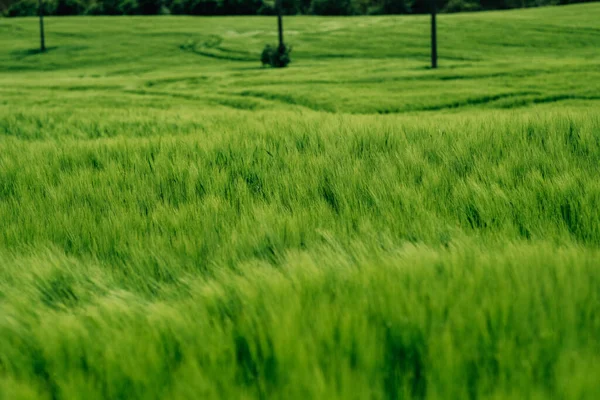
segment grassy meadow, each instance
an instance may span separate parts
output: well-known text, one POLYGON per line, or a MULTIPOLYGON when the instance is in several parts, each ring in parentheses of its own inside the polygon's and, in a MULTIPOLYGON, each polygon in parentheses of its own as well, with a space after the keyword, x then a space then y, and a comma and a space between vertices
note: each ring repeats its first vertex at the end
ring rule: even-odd
POLYGON ((291 66, 281 70, 260 68, 259 56, 264 44, 277 42, 275 17, 67 17, 46 19, 48 53, 37 53, 38 27, 36 18, 0 19, 0 399, 8 399, 599 399, 600 392, 600 2, 573 6, 438 16, 440 69, 429 70, 429 20, 427 16, 325 17, 284 17, 285 39, 293 48, 291 66))

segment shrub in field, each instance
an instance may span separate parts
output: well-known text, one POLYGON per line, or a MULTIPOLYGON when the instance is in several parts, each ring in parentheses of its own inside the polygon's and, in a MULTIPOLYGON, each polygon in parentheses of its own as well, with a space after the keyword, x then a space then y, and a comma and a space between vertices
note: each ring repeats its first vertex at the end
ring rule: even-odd
POLYGON ((286 67, 291 61, 290 54, 292 50, 291 46, 284 45, 283 49, 270 45, 266 45, 261 55, 261 61, 264 66, 268 65, 272 67, 281 68, 286 67))

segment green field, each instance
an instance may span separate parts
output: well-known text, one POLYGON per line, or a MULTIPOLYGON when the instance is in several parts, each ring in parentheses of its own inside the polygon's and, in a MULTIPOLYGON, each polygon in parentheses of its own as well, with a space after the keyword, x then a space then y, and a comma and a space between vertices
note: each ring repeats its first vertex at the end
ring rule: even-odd
POLYGON ((289 69, 262 69, 258 60, 264 44, 276 42, 275 17, 82 17, 46 19, 48 53, 37 53, 37 19, 0 19, 0 399, 595 399, 600 396, 600 4, 439 16, 440 69, 428 69, 428 16, 340 17, 285 17, 285 39, 294 48, 289 69))

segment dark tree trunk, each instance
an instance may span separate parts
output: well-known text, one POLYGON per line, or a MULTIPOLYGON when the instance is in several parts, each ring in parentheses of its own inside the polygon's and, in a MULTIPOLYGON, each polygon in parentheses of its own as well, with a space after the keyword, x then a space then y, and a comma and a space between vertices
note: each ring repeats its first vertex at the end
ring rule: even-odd
POLYGON ((433 69, 437 68, 437 38, 436 15, 436 0, 430 0, 431 14, 431 68, 433 69))
POLYGON ((276 0, 277 17, 278 21, 278 32, 279 44, 278 49, 280 53, 284 53, 285 47, 283 40, 283 32, 282 13, 281 0, 276 0))
POLYGON ((44 23, 43 19, 44 15, 43 6, 43 0, 38 0, 39 12, 40 35, 40 51, 44 53, 46 49, 45 44, 44 23))

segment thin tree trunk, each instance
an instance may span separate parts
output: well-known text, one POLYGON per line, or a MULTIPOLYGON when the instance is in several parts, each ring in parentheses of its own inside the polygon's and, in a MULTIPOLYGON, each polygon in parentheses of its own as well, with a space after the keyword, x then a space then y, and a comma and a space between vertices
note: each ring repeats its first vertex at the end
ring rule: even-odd
POLYGON ((278 21, 278 30, 279 44, 278 49, 281 54, 285 50, 285 46, 283 40, 283 32, 282 13, 281 0, 276 0, 276 5, 278 21))
POLYGON ((45 44, 44 23, 43 19, 44 15, 43 8, 43 0, 38 0, 39 12, 40 35, 40 51, 44 53, 46 49, 45 44))
POLYGON ((436 0, 430 0, 431 14, 431 68, 433 69, 437 68, 437 38, 436 15, 436 0))

